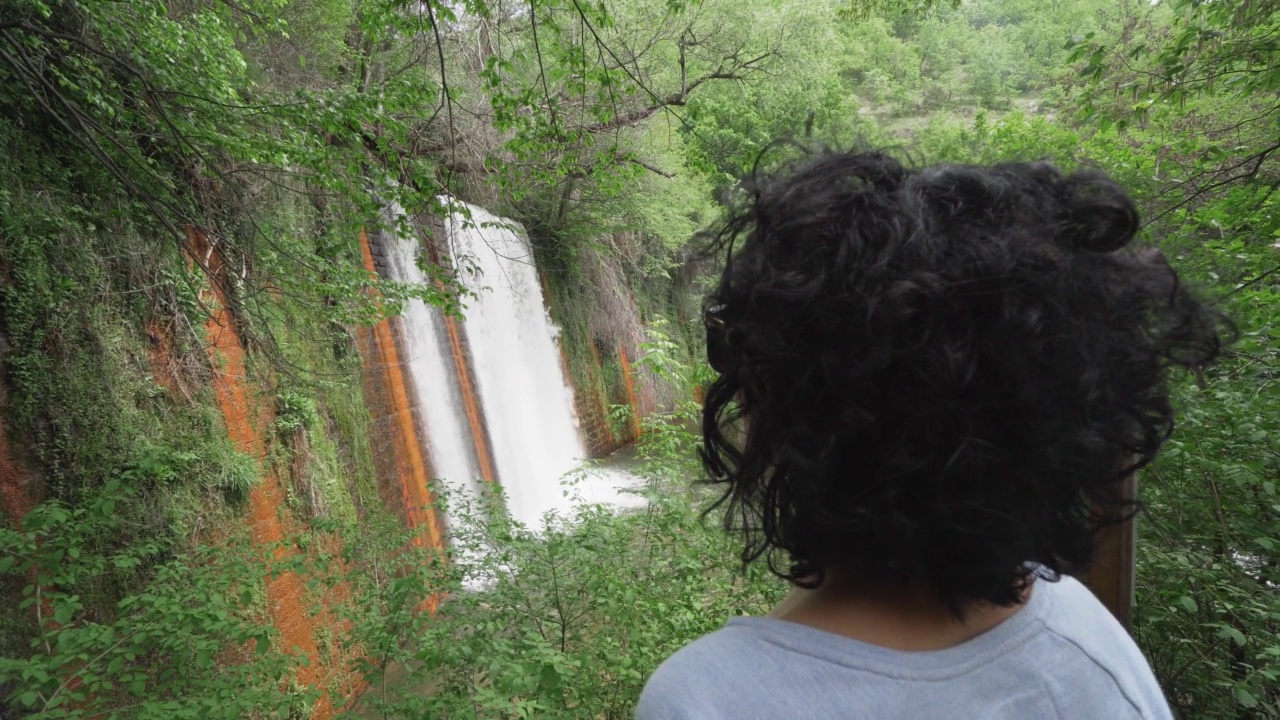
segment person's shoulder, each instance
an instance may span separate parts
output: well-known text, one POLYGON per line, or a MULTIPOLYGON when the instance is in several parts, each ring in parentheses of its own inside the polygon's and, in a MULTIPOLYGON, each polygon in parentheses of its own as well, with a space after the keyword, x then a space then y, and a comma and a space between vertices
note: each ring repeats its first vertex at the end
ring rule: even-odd
POLYGON ((751 657, 758 652, 758 639, 742 627, 731 624, 695 640, 674 653, 657 668, 647 682, 641 694, 637 708, 636 720, 682 720, 686 718, 725 718, 726 693, 732 693, 731 685, 740 685, 743 670, 751 667, 751 657))
POLYGON ((1059 581, 1038 583, 1037 589, 1050 594, 1052 602, 1043 620, 1048 632, 1101 665, 1137 664, 1146 669, 1146 663, 1126 630, 1088 588, 1074 578, 1063 576, 1059 581))
POLYGON ((1044 583, 1042 590, 1052 594, 1052 607, 1043 619, 1047 635, 1057 648, 1055 655, 1060 672, 1053 675, 1064 682, 1070 677, 1074 686, 1061 688, 1070 703, 1099 701, 1108 695, 1114 695, 1131 707, 1135 718, 1162 719, 1171 717, 1168 705, 1147 661, 1127 631, 1089 590, 1075 578, 1063 577, 1060 581, 1044 583), (1082 681, 1096 689, 1093 698, 1082 692, 1078 684, 1082 681))

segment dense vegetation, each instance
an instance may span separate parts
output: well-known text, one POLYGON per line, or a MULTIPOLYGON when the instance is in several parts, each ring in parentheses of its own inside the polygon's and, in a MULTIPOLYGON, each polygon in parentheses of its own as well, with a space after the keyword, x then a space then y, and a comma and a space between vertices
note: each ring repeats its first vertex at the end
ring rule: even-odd
POLYGON ((1143 475, 1135 633, 1179 715, 1188 718, 1280 717, 1280 355, 1273 318, 1280 307, 1280 47, 1280 3, 976 0, 959 4, 716 0, 465 2, 382 0, 0 0, 0 399, 11 443, 39 473, 42 503, 0 532, 1 595, 17 611, 0 617, 0 717, 303 717, 365 679, 372 685, 353 713, 400 717, 627 717, 644 679, 665 654, 736 613, 763 611, 782 589, 758 569, 733 573, 734 548, 699 516, 688 397, 703 378, 695 304, 707 266, 690 240, 748 169, 786 152, 761 153, 774 139, 897 147, 919 162, 1049 158, 1065 166, 1097 164, 1131 189, 1144 205, 1144 234, 1233 316, 1242 337, 1220 365, 1180 381, 1181 422, 1162 459, 1143 475), (632 333, 617 298, 635 297, 647 328, 646 376, 663 385, 670 406, 645 420, 641 469, 651 481, 648 511, 618 515, 592 508, 536 537, 490 513, 466 531, 453 562, 414 544, 377 498, 354 335, 413 295, 453 308, 455 268, 437 268, 440 286, 403 287, 367 276, 356 239, 388 199, 427 214, 445 190, 521 221, 528 229, 565 333, 571 374, 594 337, 632 333), (249 371, 275 412, 263 459, 234 447, 214 406, 204 323, 219 302, 229 307, 248 350, 249 371), (262 576, 304 571, 314 598, 360 597, 354 604, 317 600, 320 653, 350 658, 343 674, 312 683, 268 619, 262 576), (275 554, 251 542, 242 522, 249 490, 269 471, 289 478, 290 534, 275 554), (201 227, 232 272, 216 272, 186 229, 201 227), (448 594, 434 615, 416 611, 448 594))

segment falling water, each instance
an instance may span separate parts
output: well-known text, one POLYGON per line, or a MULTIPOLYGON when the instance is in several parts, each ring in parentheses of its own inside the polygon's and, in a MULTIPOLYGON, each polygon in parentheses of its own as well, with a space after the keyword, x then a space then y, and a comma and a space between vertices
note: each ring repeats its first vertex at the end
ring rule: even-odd
MULTIPOLYGON (((463 326, 471 353, 481 403, 493 449, 496 471, 507 497, 507 505, 513 519, 537 530, 545 514, 554 510, 562 514, 572 506, 561 480, 580 466, 587 453, 578 430, 571 388, 566 384, 556 340, 559 331, 548 315, 528 240, 514 223, 459 201, 450 201, 454 210, 447 220, 450 251, 459 266, 475 272, 461 272, 461 280, 475 295, 468 299, 463 326)), ((635 480, 614 474, 592 473, 583 477, 575 492, 588 502, 626 505, 630 497, 620 494, 618 486, 635 480)))
MULTIPOLYGON (((413 298, 407 303, 402 316, 404 355, 403 360, 413 381, 420 418, 423 422, 433 476, 447 487, 457 503, 477 495, 482 477, 467 424, 465 404, 450 351, 443 317, 440 309, 413 298)), ((398 205, 392 204, 387 209, 384 224, 391 230, 383 230, 378 240, 386 255, 388 277, 399 282, 425 284, 430 282, 418 264, 419 243, 416 238, 399 236, 394 230, 404 214, 398 205)))
MULTIPOLYGON (((568 515, 575 499, 618 506, 641 504, 639 497, 619 491, 638 482, 629 474, 600 469, 576 474, 588 454, 576 424, 572 391, 566 382, 556 341, 558 330, 548 315, 527 239, 515 224, 457 200, 446 200, 453 209, 446 222, 448 250, 460 272, 460 281, 472 294, 465 299, 461 329, 467 346, 483 429, 468 414, 468 399, 474 410, 476 398, 464 397, 464 386, 452 350, 445 318, 439 309, 416 299, 407 302, 402 317, 403 362, 412 381, 433 476, 448 487, 457 505, 478 497, 483 482, 478 447, 491 449, 493 472, 503 489, 512 518, 536 530, 548 512, 568 515), (562 483, 573 472, 577 481, 571 492, 562 483)), ((406 283, 431 283, 419 265, 420 244, 415 237, 396 234, 405 213, 394 203, 386 208, 386 227, 376 241, 385 256, 387 278, 406 283)))

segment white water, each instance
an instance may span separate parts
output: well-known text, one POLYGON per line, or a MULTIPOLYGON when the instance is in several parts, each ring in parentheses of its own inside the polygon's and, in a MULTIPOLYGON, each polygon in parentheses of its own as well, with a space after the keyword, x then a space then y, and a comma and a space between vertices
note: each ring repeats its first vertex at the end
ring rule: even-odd
POLYGON ((587 472, 571 491, 562 485, 562 478, 580 466, 587 453, 577 426, 571 388, 566 384, 556 340, 559 330, 548 316, 530 247, 522 229, 477 207, 450 200, 455 211, 446 219, 451 254, 460 267, 470 266, 479 273, 461 273, 461 282, 476 295, 467 299, 463 329, 468 342, 478 394, 487 425, 497 474, 507 498, 507 507, 513 519, 537 531, 546 513, 569 514, 576 494, 585 502, 634 506, 636 498, 620 491, 636 482, 634 477, 606 472, 587 472))
MULTIPOLYGON (((436 479, 442 482, 455 499, 454 504, 478 497, 482 475, 477 465, 475 448, 466 419, 466 413, 441 311, 417 299, 408 301, 402 316, 403 342, 404 350, 402 360, 413 383, 422 424, 421 433, 427 440, 430 466, 436 479)), ((381 232, 378 241, 387 254, 389 279, 407 283, 430 283, 416 261, 421 247, 416 237, 399 237, 393 230, 381 232)), ((403 215, 403 209, 394 204, 387 209, 383 224, 392 229, 403 215)), ((452 526, 454 517, 447 520, 452 526)))

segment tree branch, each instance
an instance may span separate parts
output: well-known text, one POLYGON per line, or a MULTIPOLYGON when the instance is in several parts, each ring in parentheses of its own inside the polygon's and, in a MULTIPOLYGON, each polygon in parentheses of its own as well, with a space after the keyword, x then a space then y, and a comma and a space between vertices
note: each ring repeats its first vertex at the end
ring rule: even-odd
POLYGON ((647 163, 639 158, 632 157, 627 159, 628 161, 637 165, 649 171, 668 179, 674 179, 675 174, 670 172, 665 171, 657 167, 647 163))
POLYGON ((719 79, 740 80, 744 77, 734 72, 717 71, 703 75, 697 78, 680 91, 672 94, 645 107, 615 117, 606 122, 586 126, 583 131, 594 134, 615 130, 620 128, 633 126, 666 108, 684 106, 690 93, 699 86, 709 81, 719 79))

